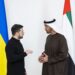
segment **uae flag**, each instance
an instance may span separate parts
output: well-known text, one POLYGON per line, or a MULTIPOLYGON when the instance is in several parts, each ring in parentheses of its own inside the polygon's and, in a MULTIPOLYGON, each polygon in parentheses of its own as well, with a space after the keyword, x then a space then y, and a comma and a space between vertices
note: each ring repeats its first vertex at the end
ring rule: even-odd
POLYGON ((65 0, 63 14, 63 33, 65 36, 67 40, 69 52, 68 65, 68 75, 75 75, 75 57, 74 56, 75 48, 74 47, 75 43, 74 39, 75 41, 74 36, 74 30, 73 32, 74 28, 72 18, 71 5, 71 1, 69 0, 65 0))

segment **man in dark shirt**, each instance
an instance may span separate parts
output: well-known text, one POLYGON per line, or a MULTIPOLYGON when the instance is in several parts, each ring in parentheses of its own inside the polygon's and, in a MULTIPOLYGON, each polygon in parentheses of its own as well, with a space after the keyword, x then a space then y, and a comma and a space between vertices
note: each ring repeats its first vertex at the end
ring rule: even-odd
POLYGON ((56 31, 58 31, 56 26, 53 25, 52 27, 51 24, 52 23, 56 22, 55 21, 55 19, 51 21, 44 21, 45 29, 45 31, 49 34, 47 38, 45 46, 45 50, 41 55, 39 58, 39 60, 42 64, 43 63, 42 75, 67 75, 67 67, 68 69, 67 62, 68 52, 68 48, 67 43, 65 37, 61 34, 56 31))
POLYGON ((30 50, 26 50, 26 52, 24 52, 24 49, 20 41, 20 39, 22 39, 24 34, 23 27, 23 26, 19 24, 14 24, 16 25, 13 25, 11 29, 13 37, 12 35, 12 37, 8 42, 5 49, 6 50, 7 62, 7 75, 26 75, 26 71, 24 67, 25 67, 24 61, 24 57, 25 57, 29 54, 33 52, 30 50))

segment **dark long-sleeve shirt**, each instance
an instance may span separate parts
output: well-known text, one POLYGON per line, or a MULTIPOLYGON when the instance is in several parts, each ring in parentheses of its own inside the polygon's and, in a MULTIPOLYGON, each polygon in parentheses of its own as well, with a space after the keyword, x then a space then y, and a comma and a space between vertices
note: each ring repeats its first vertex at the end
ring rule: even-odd
POLYGON ((7 44, 6 47, 5 51, 6 49, 7 62, 7 75, 25 75, 25 67, 24 69, 25 66, 24 61, 24 57, 28 54, 25 53, 22 45, 20 41, 21 40, 14 39, 16 38, 11 38, 7 44))

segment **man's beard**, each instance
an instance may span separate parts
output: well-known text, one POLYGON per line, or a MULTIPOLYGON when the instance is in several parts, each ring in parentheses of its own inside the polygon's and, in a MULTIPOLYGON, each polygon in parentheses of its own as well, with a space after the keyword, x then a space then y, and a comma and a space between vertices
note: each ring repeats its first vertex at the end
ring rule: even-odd
POLYGON ((47 31, 46 31, 47 34, 51 33, 47 31))
POLYGON ((24 37, 22 36, 17 37, 20 39, 21 39, 24 37))

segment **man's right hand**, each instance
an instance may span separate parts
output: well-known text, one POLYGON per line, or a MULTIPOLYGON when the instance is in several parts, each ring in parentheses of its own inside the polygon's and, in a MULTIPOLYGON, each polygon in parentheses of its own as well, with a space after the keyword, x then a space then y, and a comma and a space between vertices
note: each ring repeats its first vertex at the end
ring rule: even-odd
POLYGON ((44 54, 45 53, 42 53, 38 60, 39 60, 40 64, 41 63, 43 62, 44 54))
POLYGON ((39 62, 42 63, 43 63, 47 62, 48 56, 48 55, 43 52, 39 58, 39 62))
POLYGON ((31 54, 34 52, 31 50, 26 50, 25 52, 28 54, 26 55, 31 54))

